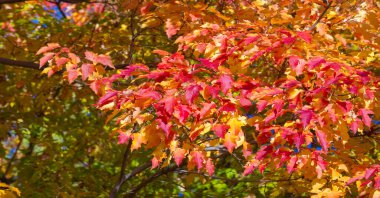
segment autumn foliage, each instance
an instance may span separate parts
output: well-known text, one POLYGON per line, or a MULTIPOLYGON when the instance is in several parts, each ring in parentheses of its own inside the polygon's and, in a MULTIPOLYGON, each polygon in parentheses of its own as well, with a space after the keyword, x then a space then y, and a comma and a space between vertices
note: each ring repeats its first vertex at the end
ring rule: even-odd
MULTIPOLYGON (((378 124, 380 110, 379 47, 379 4, 373 1, 324 1, 320 0, 296 1, 247 1, 243 0, 225 1, 133 1, 124 8, 136 11, 136 20, 141 21, 141 28, 162 28, 168 38, 179 47, 174 51, 156 48, 152 51, 159 61, 153 65, 130 61, 125 67, 117 68, 112 62, 112 53, 98 54, 95 49, 78 52, 67 43, 50 43, 39 49, 36 55, 40 57, 40 66, 48 77, 59 72, 70 84, 76 81, 84 81, 99 98, 95 106, 107 115, 107 122, 114 122, 116 127, 110 135, 115 143, 129 145, 131 152, 142 149, 150 152, 151 169, 175 168, 180 167, 213 177, 220 166, 223 153, 233 156, 243 167, 240 172, 242 178, 256 172, 267 178, 274 176, 285 179, 292 178, 292 187, 286 182, 278 182, 278 187, 285 188, 284 192, 300 195, 340 197, 352 195, 380 197, 379 131, 378 124), (298 192, 293 185, 299 185, 298 192)), ((132 32, 132 37, 140 32, 132 32)))

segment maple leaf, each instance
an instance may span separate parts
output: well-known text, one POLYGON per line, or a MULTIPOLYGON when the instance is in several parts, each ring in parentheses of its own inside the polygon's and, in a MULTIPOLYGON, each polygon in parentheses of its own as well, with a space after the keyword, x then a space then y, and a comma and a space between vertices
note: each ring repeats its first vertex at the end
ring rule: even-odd
POLYGON ((289 161, 287 165, 287 170, 289 174, 294 171, 294 167, 296 166, 296 163, 298 159, 297 156, 292 156, 289 161))
POLYGON ((313 69, 319 66, 324 63, 326 63, 326 60, 324 58, 318 57, 314 57, 316 58, 313 58, 308 61, 309 69, 313 69))
POLYGON ((221 84, 221 88, 223 93, 225 94, 229 91, 228 90, 232 88, 232 86, 233 80, 231 76, 224 74, 225 75, 221 75, 219 79, 219 81, 221 84))
POLYGON ((43 57, 40 59, 40 63, 39 64, 40 68, 45 65, 48 61, 52 59, 55 54, 56 53, 45 53, 43 57))
POLYGON ((212 176, 214 174, 215 170, 214 164, 213 163, 211 159, 209 158, 206 163, 206 169, 209 175, 212 176))
POLYGON ((272 152, 273 148, 273 146, 269 145, 267 146, 262 146, 256 154, 256 158, 257 160, 261 160, 265 157, 270 153, 272 152))
POLYGON ((302 32, 297 32, 297 35, 302 39, 308 43, 311 43, 312 39, 312 37, 310 31, 300 31, 302 32))
POLYGON ((68 80, 70 85, 72 82, 74 82, 75 79, 79 76, 79 72, 76 70, 69 70, 67 71, 68 73, 68 80))
POLYGON ((165 30, 166 34, 168 37, 169 38, 170 38, 176 34, 177 34, 177 32, 180 28, 174 24, 173 23, 171 19, 167 19, 165 25, 165 30))
POLYGON ((316 131, 316 135, 320 144, 325 152, 328 152, 328 144, 329 144, 326 139, 326 135, 323 131, 317 130, 316 131))
POLYGON ((371 125, 371 117, 370 119, 369 114, 374 114, 374 112, 370 110, 366 109, 363 109, 363 108, 359 110, 359 115, 361 115, 363 122, 367 127, 370 127, 371 125))
POLYGON ((198 172, 203 168, 204 158, 203 154, 199 151, 192 151, 191 154, 196 165, 198 170, 198 172))
POLYGON ((301 121, 304 128, 306 128, 306 127, 310 122, 314 115, 314 112, 312 110, 308 109, 304 109, 302 110, 301 110, 298 112, 300 116, 301 121))
POLYGON ((45 46, 39 49, 36 54, 37 55, 45 53, 49 51, 51 51, 62 46, 58 45, 60 44, 54 43, 48 43, 47 46, 45 46))
POLYGON ((186 150, 181 148, 176 148, 174 152, 173 153, 173 157, 177 166, 180 166, 186 154, 186 150))
POLYGON ((228 125, 216 124, 212 127, 212 129, 218 137, 223 138, 224 138, 226 133, 229 128, 229 126, 228 125))
POLYGON ((200 89, 201 91, 201 86, 199 85, 190 85, 192 86, 188 86, 186 89, 185 97, 187 102, 189 103, 187 104, 192 104, 195 98, 198 97, 199 93, 200 89))

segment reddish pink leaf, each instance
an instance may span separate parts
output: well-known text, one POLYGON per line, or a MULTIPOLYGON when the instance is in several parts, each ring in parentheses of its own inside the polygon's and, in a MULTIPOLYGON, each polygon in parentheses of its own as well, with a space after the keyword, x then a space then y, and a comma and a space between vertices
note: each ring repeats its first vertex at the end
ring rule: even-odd
POLYGON ((380 188, 380 174, 379 176, 375 176, 374 179, 375 182, 374 187, 377 188, 375 189, 380 188))
POLYGON ((124 144, 128 142, 131 138, 131 134, 129 134, 124 132, 120 132, 118 136, 118 144, 124 144))
POLYGON ((133 64, 135 65, 130 65, 125 68, 127 69, 123 69, 121 72, 121 74, 127 77, 129 77, 133 75, 139 74, 143 72, 149 72, 149 67, 145 65, 141 64, 133 64))
POLYGON ((268 102, 265 100, 259 100, 256 105, 257 105, 258 113, 262 112, 266 107, 268 102))
POLYGON ((229 128, 229 126, 228 125, 216 124, 215 124, 212 129, 218 137, 223 138, 224 138, 226 133, 229 128))
POLYGON ((157 158, 158 157, 153 157, 151 161, 152 165, 151 169, 157 168, 158 167, 160 162, 159 161, 157 158))
POLYGON ((310 31, 300 31, 302 32, 297 32, 297 35, 302 39, 308 43, 311 43, 312 39, 312 35, 311 37, 310 31))
POLYGON ((37 55, 47 52, 60 47, 60 45, 56 43, 51 43, 47 44, 47 46, 45 46, 39 49, 37 53, 35 54, 37 55))
POLYGON ((164 132, 167 138, 170 136, 171 132, 171 128, 172 124, 170 123, 165 123, 160 119, 158 119, 159 125, 159 126, 164 132))
POLYGON ((235 112, 236 110, 236 108, 234 104, 230 102, 228 102, 224 104, 219 110, 221 112, 235 112))
POLYGON ((180 28, 176 26, 172 23, 171 19, 167 19, 165 25, 165 31, 168 37, 169 38, 170 38, 176 34, 177 34, 177 32, 180 28))
POLYGON ((312 110, 311 110, 305 109, 307 110, 300 110, 299 113, 302 124, 305 129, 306 127, 310 122, 313 117, 314 113, 312 110))
POLYGON ((246 176, 250 174, 255 170, 256 166, 252 163, 247 163, 249 164, 245 165, 245 169, 243 175, 246 176))
POLYGON ((203 58, 199 58, 199 60, 203 66, 204 65, 207 68, 214 70, 217 70, 221 62, 219 61, 212 61, 209 59, 203 58))
POLYGON ((327 61, 323 58, 319 57, 315 57, 308 61, 309 69, 315 69, 313 68, 317 67, 322 64, 326 62, 327 61))
POLYGON ((79 75, 79 72, 76 70, 70 70, 66 71, 68 72, 68 79, 70 85, 79 75))
POLYGON ((193 158, 193 160, 196 164, 198 171, 199 173, 200 169, 204 168, 203 167, 204 157, 202 153, 198 151, 193 151, 191 154, 193 158))
POLYGON ((86 64, 88 63, 84 64, 81 66, 82 78, 83 81, 87 79, 89 75, 91 75, 95 70, 94 66, 90 64, 86 64))
POLYGON ((289 174, 295 170, 296 163, 298 159, 297 156, 292 156, 287 165, 287 170, 289 174))
POLYGON ((213 163, 211 159, 212 158, 209 158, 206 163, 206 169, 209 175, 212 176, 214 174, 215 168, 213 163))
POLYGON ((182 123, 184 123, 186 119, 187 119, 190 114, 191 110, 188 106, 182 105, 178 105, 177 108, 179 112, 179 117, 180 115, 179 121, 182 123))
POLYGON ((210 112, 210 110, 216 107, 216 104, 213 102, 209 103, 203 103, 203 107, 199 113, 199 119, 203 119, 205 115, 207 115, 208 112, 210 112))
POLYGON ((40 60, 40 65, 39 63, 40 67, 38 68, 40 68, 45 65, 48 61, 52 59, 55 54, 56 53, 45 53, 44 55, 40 60))
POLYGON ((359 110, 359 115, 361 115, 363 122, 367 127, 370 127, 371 125, 371 117, 370 119, 369 114, 374 114, 373 111, 366 109, 363 108, 359 110))
POLYGON ((285 37, 287 38, 283 38, 282 41, 284 44, 290 45, 294 43, 296 39, 296 37, 285 37))
POLYGON ((375 168, 369 168, 366 170, 365 179, 370 179, 368 178, 372 177, 377 169, 375 168))
POLYGON ((325 152, 328 152, 328 146, 329 144, 326 139, 326 135, 323 131, 317 130, 316 131, 316 135, 320 144, 325 152))
POLYGON ((115 69, 115 68, 111 60, 110 56, 101 54, 102 55, 98 55, 96 58, 96 62, 100 63, 105 66, 108 66, 114 69, 115 69))
POLYGON ((223 93, 225 94, 229 91, 228 90, 232 88, 232 86, 233 80, 231 76, 224 74, 225 75, 221 75, 219 79, 219 81, 221 84, 221 88, 223 93))
POLYGON ((198 97, 199 93, 200 89, 201 91, 201 86, 197 85, 192 85, 186 88, 185 96, 186 100, 189 103, 187 104, 192 104, 195 98, 198 97))
POLYGON ((262 148, 258 151, 257 151, 256 155, 256 159, 261 160, 266 156, 273 151, 273 147, 270 145, 266 146, 260 147, 262 148))
POLYGON ((112 92, 107 92, 105 95, 100 98, 96 105, 96 106, 100 107, 111 102, 112 101, 117 97, 117 92, 115 91, 110 91, 112 92))

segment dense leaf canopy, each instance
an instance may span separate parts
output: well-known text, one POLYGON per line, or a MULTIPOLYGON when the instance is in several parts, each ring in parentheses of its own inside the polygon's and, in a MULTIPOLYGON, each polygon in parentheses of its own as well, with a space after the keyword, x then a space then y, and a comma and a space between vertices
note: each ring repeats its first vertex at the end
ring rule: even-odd
POLYGON ((113 0, 99 1, 66 0, 46 1, 0 0, 0 138, 2 142, 0 152, 0 195, 34 197, 85 197, 148 196, 169 197, 220 196, 243 197, 254 195, 260 197, 352 197, 380 197, 380 91, 380 36, 379 32, 380 3, 372 0, 206 0, 202 1, 192 0, 113 0))

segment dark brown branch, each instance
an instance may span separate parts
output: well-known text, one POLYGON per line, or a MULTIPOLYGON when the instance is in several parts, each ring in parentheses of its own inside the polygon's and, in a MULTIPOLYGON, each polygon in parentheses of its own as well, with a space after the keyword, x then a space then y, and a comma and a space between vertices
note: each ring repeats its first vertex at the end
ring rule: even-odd
POLYGON ((65 18, 66 20, 67 17, 63 10, 62 9, 60 3, 61 5, 62 0, 58 0, 58 2, 56 2, 56 5, 63 18, 65 18))
POLYGON ((122 183, 120 182, 124 179, 125 175, 125 170, 127 162, 127 161, 130 151, 132 141, 129 141, 129 142, 123 156, 123 158, 120 172, 120 176, 118 181, 115 185, 112 191, 111 192, 109 197, 112 198, 116 197, 118 192, 120 188, 122 183))
POLYGON ((13 59, 1 58, 0 56, 0 64, 2 64, 12 66, 27 68, 34 69, 38 70, 39 68, 39 64, 33 62, 27 61, 11 60, 13 59))
POLYGON ((172 172, 178 169, 177 165, 173 164, 159 170, 158 172, 144 180, 139 184, 131 189, 126 195, 125 197, 129 198, 134 197, 135 197, 137 192, 156 179, 162 175, 172 172))
POLYGON ((121 178, 123 179, 119 181, 116 185, 114 189, 116 188, 117 190, 116 194, 112 194, 111 192, 110 197, 111 198, 115 198, 117 194, 117 193, 122 185, 129 179, 137 174, 141 173, 142 172, 151 166, 151 161, 148 162, 138 167, 131 172, 126 175, 125 174, 123 178, 121 178))
POLYGON ((328 3, 327 6, 323 12, 319 17, 309 29, 309 31, 313 30, 316 26, 321 20, 326 13, 329 8, 330 8, 332 4, 332 0, 330 2, 326 2, 328 3))

